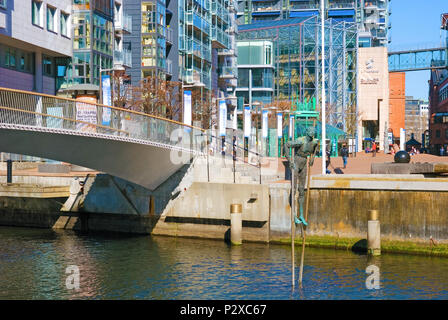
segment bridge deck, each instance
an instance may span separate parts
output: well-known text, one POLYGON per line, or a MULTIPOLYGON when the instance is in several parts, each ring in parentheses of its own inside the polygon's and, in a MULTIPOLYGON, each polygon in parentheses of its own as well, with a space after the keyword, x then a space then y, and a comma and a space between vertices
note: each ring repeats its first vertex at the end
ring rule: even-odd
POLYGON ((388 55, 389 72, 399 72, 414 71, 436 69, 442 69, 448 67, 447 51, 448 51, 446 47, 441 47, 439 48, 423 49, 403 51, 389 52, 388 55))

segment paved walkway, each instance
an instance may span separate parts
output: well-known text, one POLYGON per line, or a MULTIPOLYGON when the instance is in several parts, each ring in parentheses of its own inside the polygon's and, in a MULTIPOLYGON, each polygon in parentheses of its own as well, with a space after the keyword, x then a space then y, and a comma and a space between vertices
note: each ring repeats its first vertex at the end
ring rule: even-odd
MULTIPOLYGON (((342 157, 337 157, 331 158, 331 166, 329 166, 329 169, 333 174, 335 170, 340 169, 343 173, 348 174, 370 174, 371 166, 372 163, 377 163, 394 162, 394 157, 390 154, 378 153, 373 158, 371 152, 367 154, 363 152, 364 153, 357 153, 356 157, 352 157, 348 158, 347 164, 347 168, 343 170, 343 164, 342 157)), ((431 155, 427 154, 419 154, 411 156, 411 162, 448 162, 448 157, 444 157, 431 155)), ((311 174, 320 174, 322 171, 321 163, 321 159, 317 158, 311 170, 311 174)))

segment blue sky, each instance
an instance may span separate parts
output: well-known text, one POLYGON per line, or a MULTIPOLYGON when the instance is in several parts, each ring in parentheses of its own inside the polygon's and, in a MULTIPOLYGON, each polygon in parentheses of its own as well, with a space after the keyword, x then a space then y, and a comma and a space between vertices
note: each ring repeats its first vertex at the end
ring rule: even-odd
MULTIPOLYGON (((392 40, 390 46, 391 50, 395 47, 404 48, 412 48, 422 46, 428 47, 432 44, 439 44, 441 34, 440 23, 440 15, 443 13, 448 13, 448 0, 392 0, 391 5, 392 13, 390 17, 392 26, 391 30, 392 40)), ((406 95, 428 100, 428 81, 430 77, 430 71, 417 71, 406 73, 406 95)), ((444 37, 446 31, 442 31, 444 37)))

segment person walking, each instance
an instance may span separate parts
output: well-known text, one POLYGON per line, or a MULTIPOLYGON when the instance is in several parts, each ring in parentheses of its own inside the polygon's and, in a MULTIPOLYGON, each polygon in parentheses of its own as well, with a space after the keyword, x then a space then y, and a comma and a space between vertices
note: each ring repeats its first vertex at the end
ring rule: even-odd
POLYGON ((326 150, 326 172, 327 174, 331 174, 331 172, 328 168, 331 164, 331 150, 327 149, 326 150))
POLYGON ((346 144, 343 144, 343 145, 340 152, 343 162, 343 168, 346 169, 347 163, 347 159, 349 154, 346 144))
POLYGON ((445 147, 441 146, 440 151, 440 156, 444 156, 444 148, 445 147))
POLYGON ((372 145, 372 157, 375 157, 376 156, 377 146, 375 140, 372 145))

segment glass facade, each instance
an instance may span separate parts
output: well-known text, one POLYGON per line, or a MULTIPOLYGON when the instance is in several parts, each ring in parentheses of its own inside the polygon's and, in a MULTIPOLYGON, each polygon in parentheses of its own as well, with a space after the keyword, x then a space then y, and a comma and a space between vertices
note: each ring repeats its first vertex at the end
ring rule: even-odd
MULTIPOLYGON (((390 11, 390 0, 325 0, 326 18, 330 18, 336 21, 354 22, 358 23, 360 32, 365 40, 360 42, 360 46, 386 46, 390 41, 390 36, 388 31, 391 27, 389 19, 390 11)), ((277 20, 300 17, 305 18, 317 15, 320 15, 320 0, 238 0, 239 5, 238 20, 240 24, 249 24, 269 20, 277 20)))
POLYGON ((142 1, 141 6, 141 77, 143 78, 156 76, 161 79, 166 79, 166 52, 167 48, 166 37, 166 10, 164 1, 142 1))
MULTIPOLYGON (((321 78, 320 70, 321 60, 320 20, 316 17, 308 19, 283 20, 283 22, 266 22, 243 26, 239 26, 238 43, 238 56, 239 74, 237 95, 245 99, 239 99, 239 104, 251 103, 258 101, 266 103, 270 94, 275 101, 290 103, 292 108, 300 110, 306 106, 313 105, 320 108, 320 95, 318 94, 321 78), (263 64, 269 60, 268 51, 272 53, 272 64, 270 68, 263 64), (249 83, 251 95, 242 94, 246 89, 249 83), (277 41, 268 41, 275 38, 277 41)), ((327 102, 331 107, 331 118, 328 123, 342 129, 346 126, 356 110, 357 88, 356 64, 357 50, 357 27, 355 23, 343 22, 335 22, 330 20, 326 23, 325 36, 326 49, 325 53, 327 102)))
POLYGON ((251 105, 255 102, 260 102, 264 105, 272 103, 274 84, 273 46, 273 41, 257 40, 247 41, 241 40, 237 42, 238 54, 238 83, 236 91, 236 95, 238 98, 238 109, 243 110, 243 104, 251 105))
MULTIPOLYGON (((70 62, 64 64, 58 67, 59 70, 66 70, 64 83, 58 85, 66 87, 75 84, 92 84, 100 86, 100 69, 111 69, 113 66, 114 44, 113 8, 110 0, 73 0, 72 28, 73 32, 72 36, 73 40, 73 57, 70 62)), ((68 15, 61 12, 61 34, 68 32, 67 27, 67 21, 68 15)), ((60 83, 63 79, 58 79, 60 83)))

